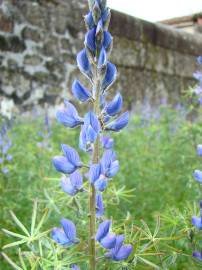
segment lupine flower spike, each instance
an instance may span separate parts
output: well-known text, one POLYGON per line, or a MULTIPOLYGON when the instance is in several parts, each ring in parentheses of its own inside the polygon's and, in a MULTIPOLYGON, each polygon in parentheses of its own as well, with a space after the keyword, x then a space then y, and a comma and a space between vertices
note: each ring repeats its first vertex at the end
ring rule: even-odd
MULTIPOLYGON (((118 172, 119 168, 119 162, 113 149, 114 143, 113 139, 107 135, 107 131, 113 132, 118 132, 128 125, 129 117, 129 112, 122 113, 123 98, 119 92, 113 97, 108 100, 108 93, 110 88, 116 80, 117 70, 114 64, 109 61, 109 58, 112 48, 113 39, 108 30, 110 19, 110 11, 106 6, 106 0, 88 0, 90 11, 85 17, 85 22, 87 30, 85 37, 84 44, 85 48, 80 51, 77 56, 77 65, 79 69, 91 83, 92 87, 87 87, 77 79, 74 80, 71 89, 71 93, 76 100, 82 103, 88 103, 92 104, 92 108, 81 117, 72 102, 64 100, 64 105, 56 114, 57 121, 66 127, 73 128, 80 127, 79 145, 79 149, 89 154, 89 163, 85 164, 81 161, 79 153, 71 147, 65 144, 61 146, 63 154, 53 158, 53 165, 58 172, 62 173, 61 186, 62 190, 69 196, 79 196, 81 192, 85 192, 83 185, 83 177, 82 172, 88 178, 89 192, 89 239, 88 244, 89 254, 89 264, 88 269, 93 270, 97 269, 96 250, 96 241, 107 251, 105 256, 110 259, 116 261, 126 260, 132 252, 133 248, 132 245, 123 245, 124 235, 117 235, 110 231, 111 225, 111 221, 104 218, 105 211, 104 202, 105 197, 104 192, 112 179, 118 172), (84 172, 86 168, 89 168, 88 172, 84 172)), ((76 228, 72 221, 63 218, 61 222, 62 228, 53 229, 52 234, 52 238, 59 244, 66 247, 77 243, 76 232, 76 228)), ((69 266, 75 270, 79 270, 79 266, 74 264, 69 266)))

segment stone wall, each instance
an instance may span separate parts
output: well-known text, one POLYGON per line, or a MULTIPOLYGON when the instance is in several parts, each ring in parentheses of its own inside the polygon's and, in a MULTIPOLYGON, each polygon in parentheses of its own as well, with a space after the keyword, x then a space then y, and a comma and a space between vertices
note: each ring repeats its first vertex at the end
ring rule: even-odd
MULTIPOLYGON (((46 102, 53 104, 59 104, 63 97, 71 97, 70 90, 73 79, 77 74, 82 81, 82 77, 78 72, 75 61, 76 54, 83 47, 84 31, 84 25, 82 16, 87 10, 86 0, 0 0, 0 96, 2 106, 15 104, 18 108, 25 110, 34 104, 42 104, 46 102)), ((127 106, 130 108, 137 102, 145 100, 157 105, 162 99, 168 98, 169 102, 177 102, 181 93, 189 86, 193 84, 192 74, 195 69, 195 56, 202 54, 202 39, 200 35, 195 36, 169 28, 159 24, 153 24, 113 11, 110 30, 114 36, 114 48, 111 61, 118 65, 118 79, 114 89, 122 91, 125 96, 127 106)))

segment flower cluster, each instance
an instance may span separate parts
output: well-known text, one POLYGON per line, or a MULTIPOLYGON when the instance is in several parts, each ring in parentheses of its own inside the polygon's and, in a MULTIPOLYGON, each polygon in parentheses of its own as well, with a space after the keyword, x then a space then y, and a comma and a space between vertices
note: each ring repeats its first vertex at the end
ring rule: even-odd
POLYGON ((8 153, 12 145, 12 143, 8 135, 8 128, 5 122, 4 122, 1 127, 0 134, 0 160, 1 172, 5 175, 9 173, 9 170, 6 164, 12 160, 12 155, 8 153))
MULTIPOLYGON (((198 81, 198 85, 195 87, 194 92, 198 99, 198 101, 201 105, 202 103, 202 73, 199 71, 195 71, 193 75, 196 80, 198 81)), ((200 67, 202 64, 202 56, 200 56, 197 58, 197 62, 200 67)))
MULTIPOLYGON (((99 242, 107 251, 105 257, 117 261, 125 260, 129 257, 133 249, 132 245, 123 245, 124 235, 115 235, 109 232, 111 221, 107 220, 100 224, 96 233, 95 228, 101 217, 104 219, 104 209, 103 194, 112 179, 117 173, 119 169, 119 162, 113 149, 114 143, 113 139, 106 135, 107 131, 118 132, 128 125, 129 116, 128 112, 121 113, 123 102, 122 97, 120 93, 116 93, 113 99, 108 98, 109 89, 116 79, 117 71, 116 67, 108 60, 112 49, 112 43, 113 39, 108 30, 110 19, 110 11, 106 6, 106 0, 89 0, 89 5, 90 11, 85 17, 85 22, 87 30, 84 43, 85 47, 77 56, 77 64, 79 69, 88 79, 92 86, 90 90, 79 81, 75 80, 72 85, 72 93, 76 100, 83 103, 89 102, 93 108, 82 117, 79 114, 75 106, 67 100, 64 101, 64 107, 55 114, 58 122, 69 128, 73 128, 80 127, 79 146, 80 150, 88 153, 90 159, 89 164, 84 164, 80 159, 79 153, 74 149, 68 145, 62 143, 61 147, 63 155, 54 157, 53 164, 57 171, 63 174, 61 181, 62 190, 70 196, 74 196, 81 192, 85 192, 83 185, 84 178, 88 178, 89 190, 89 216, 90 220, 89 241, 89 269, 94 270, 96 263, 96 250, 95 241, 99 242), (82 172, 87 168, 89 168, 87 173, 82 176, 82 172)), ((52 232, 52 238, 59 244, 65 247, 75 244, 79 241, 76 236, 76 227, 72 221, 63 218, 61 221, 62 228, 54 228, 52 232)), ((75 265, 71 265, 72 269, 80 269, 75 265)))

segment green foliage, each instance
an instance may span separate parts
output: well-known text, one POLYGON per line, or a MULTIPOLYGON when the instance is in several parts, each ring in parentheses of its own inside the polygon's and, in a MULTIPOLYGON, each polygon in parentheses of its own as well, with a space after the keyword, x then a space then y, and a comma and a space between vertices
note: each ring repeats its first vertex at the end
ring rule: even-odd
MULTIPOLYGON (((107 215, 118 221, 113 223, 114 232, 126 234, 127 242, 134 244, 134 251, 128 262, 123 262, 122 265, 105 261, 99 269, 136 269, 140 270, 153 269, 200 269, 201 265, 191 257, 193 249, 201 249, 195 246, 200 237, 191 225, 191 217, 198 214, 200 208, 194 203, 201 199, 198 184, 193 180, 192 173, 194 169, 201 169, 200 159, 196 157, 195 149, 197 144, 202 143, 202 132, 200 119, 192 123, 185 119, 184 112, 161 107, 160 118, 145 121, 141 115, 133 118, 128 129, 124 132, 114 136, 117 152, 121 165, 121 169, 117 176, 110 184, 105 197, 107 215)), ((77 194, 81 199, 79 204, 77 197, 71 198, 62 192, 60 188, 60 179, 52 167, 51 158, 58 153, 59 143, 61 142, 76 146, 77 142, 78 130, 76 129, 67 134, 63 127, 56 124, 52 126, 51 146, 52 152, 37 147, 38 132, 42 123, 38 121, 29 122, 16 120, 12 136, 13 146, 13 159, 8 176, 1 176, 0 204, 1 214, 1 228, 0 237, 2 250, 1 265, 2 269, 16 269, 20 270, 41 269, 47 270, 52 269, 62 270, 67 269, 71 263, 77 263, 78 258, 82 270, 86 268, 86 242, 81 242, 78 246, 64 249, 56 245, 50 238, 50 229, 58 225, 58 221, 61 217, 72 218, 76 221, 79 235, 85 239, 86 231, 88 224, 87 210, 83 202, 86 198, 86 194, 77 194)), ((86 156, 81 153, 83 161, 86 156)), ((102 252, 97 256, 102 257, 102 252)))

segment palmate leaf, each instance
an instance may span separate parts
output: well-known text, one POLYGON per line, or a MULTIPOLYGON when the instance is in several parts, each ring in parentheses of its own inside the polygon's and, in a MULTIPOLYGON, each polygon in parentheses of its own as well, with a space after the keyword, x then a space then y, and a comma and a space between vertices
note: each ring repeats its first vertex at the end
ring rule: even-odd
POLYGON ((3 232, 10 236, 12 236, 17 238, 20 239, 4 246, 3 245, 3 249, 9 248, 27 243, 28 245, 33 242, 36 241, 45 236, 49 233, 50 230, 44 231, 45 232, 40 232, 41 227, 42 227, 45 222, 48 215, 48 210, 46 209, 39 222, 37 226, 36 223, 37 217, 38 205, 37 200, 34 201, 32 216, 31 221, 30 233, 28 230, 21 222, 16 216, 13 212, 10 212, 12 217, 14 221, 17 225, 24 233, 24 235, 22 234, 17 233, 4 229, 2 229, 3 232))

